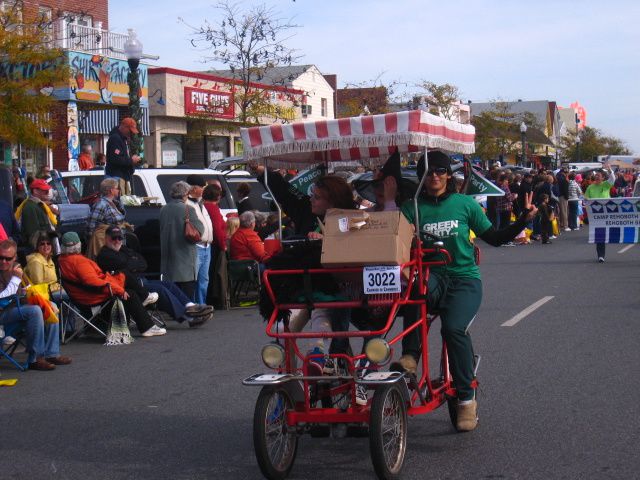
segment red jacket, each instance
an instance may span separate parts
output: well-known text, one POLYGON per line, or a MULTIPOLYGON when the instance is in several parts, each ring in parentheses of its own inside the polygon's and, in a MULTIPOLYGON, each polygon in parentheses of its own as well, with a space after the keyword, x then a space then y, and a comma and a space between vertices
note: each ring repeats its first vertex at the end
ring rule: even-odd
POLYGON ((124 292, 125 277, 124 273, 120 273, 113 275, 103 272, 95 262, 80 254, 60 255, 59 262, 63 286, 72 299, 83 305, 92 305, 104 302, 110 298, 109 289, 105 286, 110 283, 113 294, 121 296, 124 292), (77 284, 86 285, 91 287, 106 287, 101 290, 97 289, 84 289, 77 284))
POLYGON ((213 244, 220 250, 226 251, 227 247, 226 236, 226 224, 224 218, 223 218, 218 204, 213 202, 205 201, 203 204, 209 214, 212 222, 214 239, 213 244))
POLYGON ((90 154, 86 153, 81 153, 78 158, 78 161, 80 170, 89 170, 93 168, 94 167, 94 163, 92 159, 90 154))
POLYGON ((264 245, 257 232, 250 228, 239 228, 234 234, 231 239, 230 246, 232 260, 255 260, 262 263, 272 256, 265 252, 264 245))

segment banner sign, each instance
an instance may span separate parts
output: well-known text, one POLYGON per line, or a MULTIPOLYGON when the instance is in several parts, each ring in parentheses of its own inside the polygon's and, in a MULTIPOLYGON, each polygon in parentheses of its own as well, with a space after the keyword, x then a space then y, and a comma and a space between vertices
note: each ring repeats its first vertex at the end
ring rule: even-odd
POLYGON ((587 212, 589 223, 589 243, 640 243, 640 197, 615 198, 586 200, 584 204, 587 212))
POLYGON ((469 172, 464 191, 460 192, 470 196, 502 196, 506 193, 503 191, 490 181, 488 180, 474 169, 471 166, 467 161, 465 161, 467 170, 469 172))
POLYGON ((189 87, 184 87, 184 106, 186 115, 192 115, 203 116, 233 120, 235 118, 233 93, 189 87))
POLYGON ((296 176, 290 180, 290 184, 294 187, 300 192, 305 195, 311 195, 310 188, 319 177, 322 176, 322 168, 313 168, 315 169, 306 170, 301 172, 296 176))

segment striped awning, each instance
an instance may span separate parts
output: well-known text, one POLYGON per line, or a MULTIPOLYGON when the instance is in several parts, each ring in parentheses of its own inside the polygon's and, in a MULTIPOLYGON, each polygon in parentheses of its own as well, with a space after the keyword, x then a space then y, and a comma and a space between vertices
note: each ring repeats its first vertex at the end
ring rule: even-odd
POLYGON ((312 164, 316 163, 355 160, 362 162, 378 159, 384 160, 397 149, 401 152, 418 151, 425 148, 435 148, 458 153, 469 154, 474 152, 475 130, 473 126, 450 121, 423 111, 416 110, 378 115, 295 123, 283 125, 279 124, 241 129, 241 135, 244 147, 244 157, 249 160, 267 158, 272 162, 285 164, 312 164))
MULTIPOLYGON (((119 125, 121 119, 129 115, 126 108, 114 108, 112 109, 101 109, 79 110, 78 114, 79 132, 82 134, 97 134, 108 135, 113 128, 119 125)), ((149 116, 147 108, 142 108, 143 115, 141 121, 140 129, 143 136, 149 136, 149 116)))

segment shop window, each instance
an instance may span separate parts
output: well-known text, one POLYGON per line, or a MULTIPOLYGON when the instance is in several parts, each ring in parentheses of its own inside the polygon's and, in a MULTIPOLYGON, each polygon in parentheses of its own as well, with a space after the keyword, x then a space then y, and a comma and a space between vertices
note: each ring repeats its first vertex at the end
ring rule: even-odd
POLYGON ((184 163, 183 154, 183 149, 184 135, 173 135, 163 134, 161 137, 161 163, 162 167, 175 167, 184 163))
POLYGON ((234 154, 235 156, 239 156, 243 155, 243 145, 242 141, 240 137, 234 137, 234 154))
POLYGON ((229 156, 229 151, 230 143, 228 137, 216 136, 207 136, 206 139, 206 166, 210 165, 212 161, 221 160, 229 156))

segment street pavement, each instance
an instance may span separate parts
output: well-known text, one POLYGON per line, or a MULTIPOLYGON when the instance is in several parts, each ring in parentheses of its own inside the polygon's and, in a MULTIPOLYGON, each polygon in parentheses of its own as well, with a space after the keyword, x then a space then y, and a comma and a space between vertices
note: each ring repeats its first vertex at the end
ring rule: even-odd
MULTIPOLYGON (((481 243, 484 302, 472 328, 475 350, 481 355, 479 401, 480 424, 476 432, 455 434, 445 408, 409 420, 408 448, 403 474, 404 479, 638 479, 640 440, 639 302, 640 246, 618 253, 625 245, 608 245, 606 264, 596 264, 595 247, 586 243, 587 231, 565 233, 552 244, 494 248, 481 243), (543 297, 554 297, 512 326, 501 326, 543 297)), ((73 356, 74 363, 51 372, 17 372, 5 361, 0 362, 2 378, 18 378, 17 386, 0 388, 1 441, 0 479, 261 479, 252 447, 252 415, 258 388, 242 387, 241 379, 264 370, 258 354, 266 339, 264 325, 254 308, 217 312, 214 320, 198 330, 172 323, 168 336, 137 340, 132 346, 103 347, 98 340, 81 339, 63 347, 63 354, 73 356)), ((346 479, 374 479, 367 438, 319 439, 303 436, 290 479, 346 479)))

